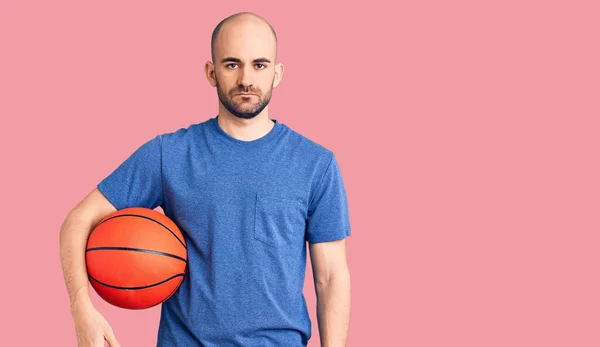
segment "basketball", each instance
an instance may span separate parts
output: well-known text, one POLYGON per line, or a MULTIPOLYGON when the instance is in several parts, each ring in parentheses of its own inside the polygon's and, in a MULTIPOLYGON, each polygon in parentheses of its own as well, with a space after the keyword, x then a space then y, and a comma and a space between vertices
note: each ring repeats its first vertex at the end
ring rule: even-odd
POLYGON ((128 309, 145 309, 162 303, 175 293, 184 279, 187 263, 187 253, 186 242, 177 225, 169 218, 160 212, 145 208, 132 207, 117 211, 103 218, 93 229, 88 238, 86 248, 86 264, 89 280, 93 288, 102 299, 115 306, 128 309))

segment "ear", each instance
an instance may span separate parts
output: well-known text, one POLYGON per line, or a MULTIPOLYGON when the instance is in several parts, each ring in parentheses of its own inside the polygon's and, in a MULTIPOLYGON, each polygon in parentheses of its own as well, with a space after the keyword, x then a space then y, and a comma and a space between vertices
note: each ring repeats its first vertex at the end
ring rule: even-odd
POLYGON ((215 70, 213 63, 211 61, 207 61, 205 64, 205 71, 206 77, 208 81, 212 87, 216 87, 215 70))
POLYGON ((284 65, 281 63, 280 63, 276 65, 274 69, 275 71, 275 77, 273 83, 273 88, 277 87, 279 84, 283 76, 284 70, 284 65))

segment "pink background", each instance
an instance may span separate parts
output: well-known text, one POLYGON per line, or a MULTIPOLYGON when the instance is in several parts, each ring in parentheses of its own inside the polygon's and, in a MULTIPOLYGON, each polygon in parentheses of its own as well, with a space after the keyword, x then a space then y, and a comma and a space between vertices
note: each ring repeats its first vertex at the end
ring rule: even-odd
MULTIPOLYGON (((0 112, 1 118, 3 247, 2 252, 2 346, 76 346, 75 335, 60 265, 58 231, 68 211, 148 138, 213 117, 217 110, 216 92, 206 81, 202 67, 210 55, 210 34, 217 22, 231 13, 246 10, 260 13, 275 26, 280 40, 279 59, 286 67, 282 83, 274 92, 269 115, 337 153, 348 195, 353 234, 348 240, 348 255, 352 278, 352 312, 348 346, 600 346, 599 246, 600 236, 600 40, 599 9, 596 1, 416 1, 393 6, 392 1, 342 2, 280 2, 10 1, 0 3, 0 112)), ((154 346, 160 308, 131 312, 106 304, 94 294, 93 301, 112 326, 122 346, 154 346)), ((310 346, 319 346, 312 272, 308 263, 305 291, 314 328, 310 346)))

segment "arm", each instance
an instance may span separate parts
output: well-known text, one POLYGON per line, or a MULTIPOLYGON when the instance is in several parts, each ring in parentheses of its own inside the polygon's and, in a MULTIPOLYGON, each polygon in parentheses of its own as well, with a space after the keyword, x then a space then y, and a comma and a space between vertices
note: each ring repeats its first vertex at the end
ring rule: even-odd
POLYGON ((61 263, 63 268, 63 273, 72 309, 76 303, 89 303, 90 299, 87 274, 85 260, 85 249, 88 236, 94 226, 105 216, 117 210, 103 197, 96 187, 82 202, 81 202, 69 212, 61 227, 59 236, 60 244, 61 263))
POLYGON ((346 346, 347 337, 349 328, 351 295, 350 284, 350 275, 346 260, 346 247, 345 240, 343 240, 310 244, 310 253, 317 300, 317 317, 321 343, 321 347, 331 347, 346 346))
POLYGON ((115 207, 104 197, 100 191, 96 188, 82 201, 69 212, 61 227, 59 236, 60 242, 60 254, 64 277, 70 301, 71 311, 75 324, 79 346, 86 346, 103 346, 104 336, 108 340, 111 346, 118 346, 111 329, 103 318, 93 307, 90 297, 85 259, 85 250, 88 236, 94 226, 105 216, 115 211, 115 207))

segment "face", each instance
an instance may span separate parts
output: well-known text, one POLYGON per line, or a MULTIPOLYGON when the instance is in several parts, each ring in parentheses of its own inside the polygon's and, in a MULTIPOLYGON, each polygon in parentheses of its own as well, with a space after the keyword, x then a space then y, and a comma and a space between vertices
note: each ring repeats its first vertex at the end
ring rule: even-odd
POLYGON ((276 53, 275 40, 267 24, 253 21, 247 21, 239 23, 229 23, 223 27, 216 42, 215 49, 215 61, 206 63, 207 77, 212 86, 216 87, 219 100, 223 107, 233 115, 240 118, 250 119, 260 114, 269 104, 272 93, 272 89, 278 85, 283 72, 283 64, 275 64, 275 57, 276 53))

